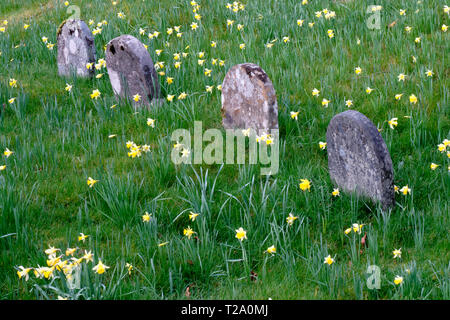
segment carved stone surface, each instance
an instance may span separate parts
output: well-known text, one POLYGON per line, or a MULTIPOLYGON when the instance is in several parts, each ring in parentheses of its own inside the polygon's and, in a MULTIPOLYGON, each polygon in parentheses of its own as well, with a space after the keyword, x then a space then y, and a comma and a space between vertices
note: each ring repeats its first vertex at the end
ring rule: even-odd
POLYGON ((62 76, 68 76, 75 74, 82 77, 89 77, 93 76, 95 72, 93 66, 90 70, 85 66, 89 63, 95 63, 96 59, 96 50, 92 33, 84 21, 71 19, 65 21, 58 30, 57 39, 57 45, 58 53, 57 57, 58 73, 62 76))
POLYGON ((345 191, 350 192, 355 191, 360 194, 370 197, 372 200, 381 202, 384 208, 391 207, 394 203, 393 168, 391 158, 386 145, 381 135, 375 125, 365 115, 353 110, 349 110, 336 115, 329 123, 327 131, 327 142, 328 164, 331 179, 341 188, 345 191))
POLYGON ((222 111, 223 125, 225 129, 247 129, 252 128, 256 130, 278 129, 278 110, 276 94, 272 82, 262 68, 255 64, 247 63, 234 65, 226 75, 222 87, 222 111))
POLYGON ((158 98, 160 94, 160 88, 155 68, 153 62, 149 53, 142 43, 137 39, 130 35, 123 35, 113 39, 108 43, 106 51, 106 64, 111 84, 116 95, 130 99, 134 104, 149 104, 154 98, 158 98), (134 100, 135 94, 140 96, 139 102, 134 100))

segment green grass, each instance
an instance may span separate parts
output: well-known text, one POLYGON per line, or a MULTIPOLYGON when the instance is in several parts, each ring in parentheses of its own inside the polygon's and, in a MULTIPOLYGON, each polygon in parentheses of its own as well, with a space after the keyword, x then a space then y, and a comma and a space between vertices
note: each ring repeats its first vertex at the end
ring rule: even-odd
POLYGON ((114 7, 109 0, 69 1, 80 8, 81 20, 107 23, 95 37, 98 58, 104 58, 103 47, 113 38, 125 33, 136 36, 147 46, 153 61, 164 61, 166 75, 175 78, 169 86, 164 75, 160 79, 163 95, 174 94, 175 100, 158 108, 133 109, 130 104, 115 99, 105 68, 101 79, 58 78, 55 47, 50 51, 40 38, 46 36, 54 45, 59 24, 69 16, 62 1, 6 0, 0 4, 0 21, 9 20, 4 33, 0 32, 0 165, 7 165, 0 173, 0 299, 55 299, 58 295, 75 299, 186 299, 186 288, 190 287, 191 299, 409 299, 450 299, 449 218, 450 162, 446 154, 438 151, 437 145, 450 136, 448 77, 448 32, 444 33, 440 26, 450 24, 444 1, 375 1, 382 6, 380 30, 368 30, 366 6, 362 1, 311 1, 305 6, 299 1, 245 1, 245 10, 234 13, 226 8, 226 0, 201 1, 199 29, 192 31, 189 25, 195 20, 190 1, 118 1, 114 7), (194 121, 203 121, 203 128, 221 128, 221 96, 218 88, 230 67, 247 61, 260 65, 272 79, 278 98, 280 137, 280 170, 274 177, 260 176, 258 165, 175 165, 169 160, 172 149, 171 133, 180 127, 193 131, 194 121), (345 100, 353 100, 352 108, 365 114, 380 128, 393 160, 396 186, 410 186, 411 195, 396 194, 396 208, 386 213, 368 200, 344 193, 335 198, 331 195, 333 187, 328 174, 326 152, 318 147, 319 141, 326 141, 326 127, 333 116, 347 109, 345 100), (37 279, 31 270, 29 281, 17 278, 17 267, 47 266, 44 250, 51 246, 62 249, 78 247, 76 258, 92 249, 94 262, 82 263, 81 290, 70 290, 62 274, 55 271, 53 280, 37 279), (367 267, 374 264, 381 268, 381 289, 372 291, 366 287, 367 267), (127 157, 126 141, 151 145, 150 152, 134 159, 127 157), (189 52, 179 70, 173 67, 173 53, 189 52), (336 12, 335 19, 316 18, 314 13, 325 8, 336 12), (100 258, 110 269, 100 276, 91 270, 100 258), (301 192, 298 181, 305 177, 312 182, 311 192, 301 192), (180 24, 183 37, 167 36, 166 29, 180 24), (343 232, 354 223, 364 224, 361 234, 343 232), (241 243, 234 235, 239 226, 247 230, 247 239, 241 243), (196 232, 189 240, 182 233, 188 225, 196 232), (290 212, 299 218, 290 227, 285 221, 290 212), (91 101, 89 94, 99 88, 102 97, 91 101), (197 53, 205 52, 205 65, 199 67, 197 53), (398 126, 390 130, 387 120, 398 117, 398 126), (328 254, 336 259, 330 267, 322 262, 328 254), (90 189, 86 183, 89 176, 100 181, 90 189), (151 41, 146 34, 157 29, 161 34, 151 41), (401 259, 393 259, 392 250, 402 248, 401 259), (146 211, 153 215, 149 224, 141 221, 146 211), (189 211, 201 213, 194 222, 188 219, 189 211), (399 287, 392 282, 398 274, 405 279, 399 287), (224 66, 212 65, 211 58, 225 60, 224 66), (273 244, 278 252, 272 256, 264 251, 273 244), (77 240, 80 231, 89 236, 84 243, 77 240), (146 119, 156 119, 155 129, 147 126, 146 119), (367 232, 367 247, 361 247, 360 239, 367 232), (290 111, 300 111, 297 122, 290 117, 290 111), (327 109, 321 106, 322 98, 332 100, 327 109), (8 158, 2 154, 6 147, 15 152, 8 158), (399 72, 408 75, 404 82, 396 80, 399 72), (9 78, 17 79, 17 88, 9 87, 9 78), (181 91, 189 94, 185 100, 176 100, 181 91), (418 104, 409 103, 411 93, 418 97, 418 104), (213 69, 211 77, 204 76, 204 68, 213 69), (64 90, 66 83, 74 85, 70 94, 64 90), (310 94, 315 87, 321 91, 318 98, 310 94), (334 30, 335 38, 328 38, 327 29, 334 30), (206 85, 215 86, 212 93, 206 93, 206 85), (226 19, 235 20, 233 27, 227 27, 226 19), (440 165, 435 171, 429 169, 432 162, 440 165), (354 73, 356 66, 363 68, 360 76, 354 73), (364 90, 369 86, 375 90, 369 96, 364 90), (433 78, 425 75, 427 69, 433 69, 433 78), (271 49, 264 45, 278 38, 271 49), (399 16, 399 9, 406 9, 406 16, 399 16), (129 276, 126 263, 134 266, 129 276), (211 40, 217 41, 217 48, 210 47, 211 40), (124 20, 117 17, 118 11, 125 14, 124 20), (236 30, 239 23, 245 25, 242 31, 236 30), (139 28, 145 28, 145 35, 139 35, 139 28), (393 96, 404 93, 399 102, 393 96), (155 49, 165 49, 159 57, 155 49), (297 19, 306 20, 300 28, 297 19), (414 27, 409 34, 405 26, 414 27), (386 27, 395 20, 395 27, 386 27), (7 101, 16 96, 14 104, 7 101))

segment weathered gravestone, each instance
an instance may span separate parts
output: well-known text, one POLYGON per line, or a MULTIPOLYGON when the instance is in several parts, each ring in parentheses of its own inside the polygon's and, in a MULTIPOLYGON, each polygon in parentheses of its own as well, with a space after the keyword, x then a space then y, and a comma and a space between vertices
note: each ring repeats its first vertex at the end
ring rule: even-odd
POLYGON ((133 103, 140 104, 144 103, 148 104, 154 99, 158 98, 160 89, 156 71, 152 60, 148 51, 140 41, 131 35, 123 35, 113 39, 108 43, 106 51, 106 64, 111 84, 116 95, 130 99, 133 103))
POLYGON ((248 129, 261 130, 278 129, 278 110, 276 94, 272 82, 262 68, 255 64, 249 63, 234 65, 226 75, 222 87, 222 111, 223 125, 225 129, 248 129))
POLYGON ((386 145, 380 133, 373 123, 365 116, 359 112, 352 110, 340 113, 333 117, 328 126, 327 131, 327 147, 329 172, 332 180, 341 188, 345 191, 350 192, 354 191, 369 197, 373 200, 381 202, 384 208, 388 208, 394 204, 393 170, 391 158, 386 145))
POLYGON ((57 45, 58 53, 57 57, 58 73, 62 76, 69 76, 73 74, 83 77, 89 77, 94 75, 94 68, 88 69, 87 64, 96 62, 96 52, 93 35, 84 21, 80 20, 68 19, 59 27, 57 35, 57 45))

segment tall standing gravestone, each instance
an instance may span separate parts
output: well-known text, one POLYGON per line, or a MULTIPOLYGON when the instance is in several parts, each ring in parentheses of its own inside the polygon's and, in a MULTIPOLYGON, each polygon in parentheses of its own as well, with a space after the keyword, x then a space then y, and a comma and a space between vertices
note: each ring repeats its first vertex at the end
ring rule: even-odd
POLYGON ((113 39, 108 43, 106 51, 106 64, 111 84, 116 95, 127 98, 138 104, 144 103, 149 104, 154 98, 158 98, 160 89, 156 72, 153 62, 148 51, 140 41, 131 35, 123 35, 113 39), (138 101, 133 100, 137 94, 140 97, 138 101))
POLYGON ((94 68, 88 69, 87 64, 96 62, 96 50, 92 33, 84 21, 80 20, 68 19, 59 27, 57 35, 57 45, 58 53, 57 57, 58 73, 62 76, 69 76, 73 74, 83 77, 89 77, 94 75, 94 68))
POLYGON ((272 82, 262 68, 255 64, 245 63, 233 66, 226 75, 222 87, 222 111, 223 125, 225 129, 250 129, 259 130, 278 129, 278 111, 276 94, 272 82))
POLYGON ((393 170, 391 158, 386 145, 380 133, 373 123, 364 115, 354 110, 350 110, 341 113, 332 118, 327 129, 327 147, 329 172, 332 180, 345 191, 350 192, 354 191, 369 197, 373 200, 381 202, 384 208, 392 206, 394 202, 393 170))

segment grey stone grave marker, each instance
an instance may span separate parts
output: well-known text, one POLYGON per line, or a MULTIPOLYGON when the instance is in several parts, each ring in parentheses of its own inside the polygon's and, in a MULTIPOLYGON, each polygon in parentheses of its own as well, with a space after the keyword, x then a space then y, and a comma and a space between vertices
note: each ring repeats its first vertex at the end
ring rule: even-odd
POLYGON ((150 104, 153 99, 157 99, 160 94, 160 88, 155 68, 153 62, 149 53, 142 43, 137 39, 130 35, 123 35, 113 39, 108 43, 106 51, 106 64, 111 84, 116 95, 121 97, 130 99, 135 104, 150 104), (138 94, 140 97, 139 101, 135 101, 134 98, 138 94))
POLYGON ((96 59, 96 50, 92 33, 84 21, 80 20, 69 19, 63 22, 63 24, 59 27, 57 35, 57 47, 58 51, 57 58, 58 72, 60 76, 69 76, 73 74, 83 77, 89 77, 93 76, 95 72, 93 67, 90 69, 86 68, 88 63, 95 63, 96 59))
POLYGON ((249 63, 234 65, 225 76, 222 87, 222 111, 223 125, 225 129, 247 129, 251 128, 258 131, 273 129, 278 129, 278 110, 276 94, 272 82, 262 68, 255 64, 249 63))
POLYGON ((352 110, 348 110, 333 117, 328 126, 327 131, 327 142, 328 164, 331 179, 341 188, 345 191, 350 192, 354 191, 381 203, 385 209, 394 205, 393 168, 391 158, 386 145, 376 126, 365 116, 359 112, 352 110))

